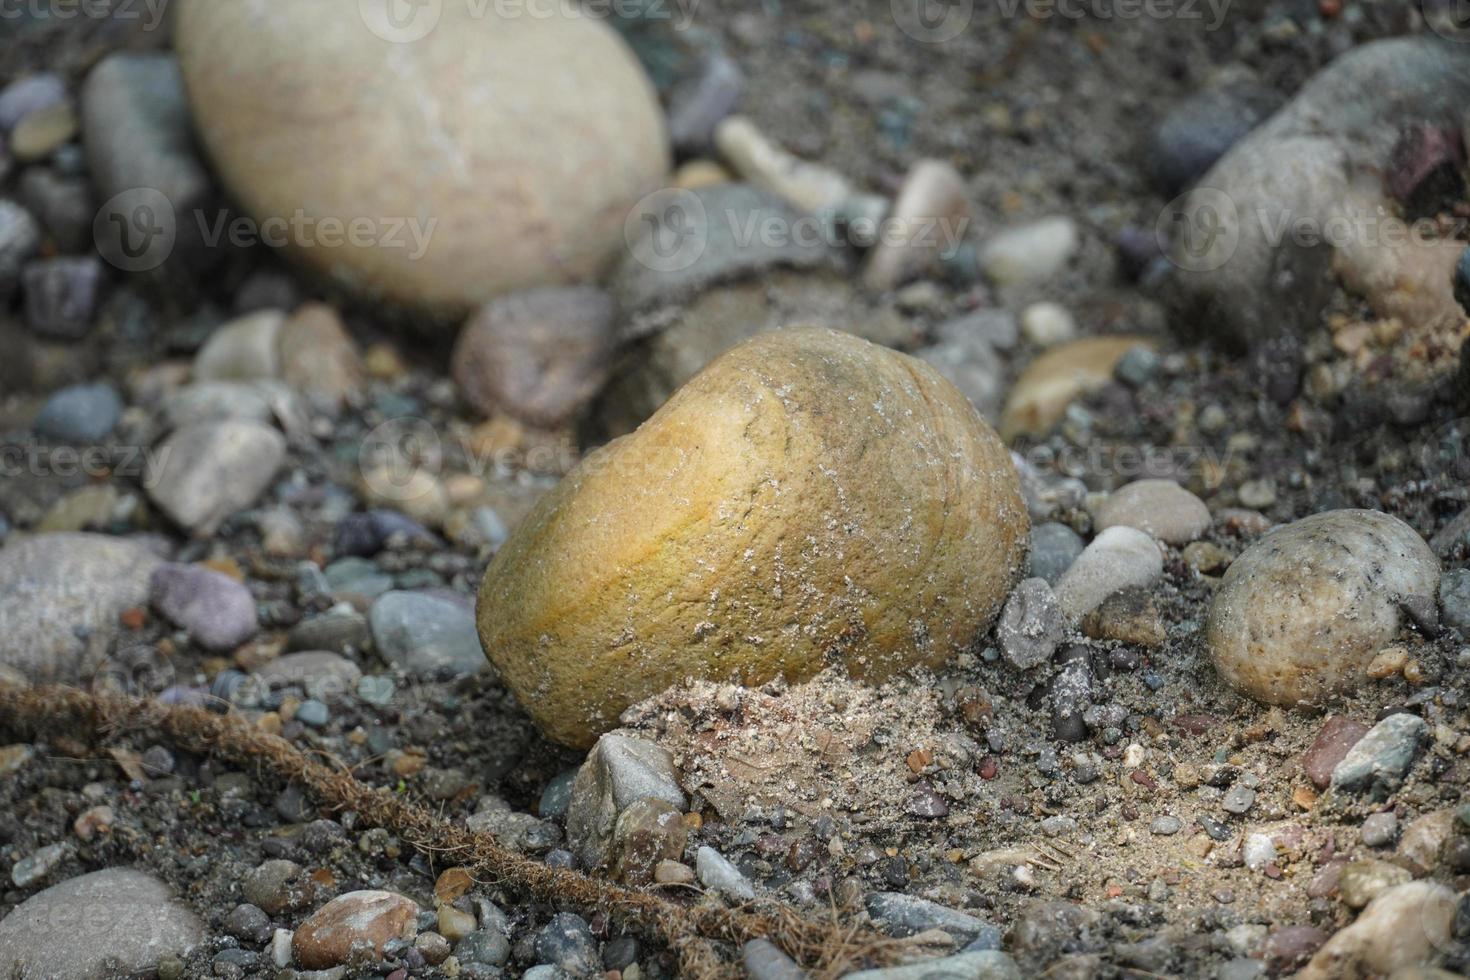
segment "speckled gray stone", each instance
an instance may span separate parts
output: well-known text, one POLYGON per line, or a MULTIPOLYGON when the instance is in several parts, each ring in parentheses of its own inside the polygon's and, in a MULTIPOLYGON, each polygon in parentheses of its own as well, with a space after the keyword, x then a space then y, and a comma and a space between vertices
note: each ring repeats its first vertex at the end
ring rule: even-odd
POLYGON ((1230 565, 1213 600, 1207 622, 1206 643, 1217 670, 1228 683, 1262 702, 1290 706, 1312 704, 1365 683, 1369 661, 1392 641, 1401 623, 1401 595, 1435 596, 1440 574, 1439 560, 1411 527, 1388 514, 1365 510, 1336 510, 1310 516, 1274 531, 1255 543, 1230 565))
POLYGON ((0 921, 0 975, 10 980, 110 980, 116 976, 150 975, 165 955, 183 956, 205 939, 204 925, 194 913, 174 901, 167 885, 148 874, 125 868, 111 868, 70 879, 33 896, 0 921))
POLYGON ((160 560, 139 543, 99 534, 59 533, 37 536, 0 548, 0 637, 0 665, 16 669, 35 683, 75 682, 89 676, 104 661, 110 640, 119 630, 118 616, 127 608, 147 604, 149 593, 149 576, 160 560))

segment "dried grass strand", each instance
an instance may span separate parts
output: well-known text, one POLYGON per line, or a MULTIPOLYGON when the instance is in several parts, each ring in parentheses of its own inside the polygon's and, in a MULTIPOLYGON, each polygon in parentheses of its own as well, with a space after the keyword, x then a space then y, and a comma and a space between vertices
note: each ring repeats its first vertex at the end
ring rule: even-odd
POLYGON ((261 767, 309 792, 319 803, 338 811, 353 810, 366 824, 387 829, 421 852, 459 864, 476 877, 492 880, 513 894, 551 904, 603 912, 620 928, 663 942, 680 957, 681 975, 697 978, 737 977, 740 971, 717 949, 716 942, 738 946, 754 938, 765 938, 820 977, 836 976, 859 964, 888 964, 899 960, 911 944, 864 930, 811 919, 782 904, 730 909, 710 904, 682 905, 645 891, 623 887, 571 870, 550 868, 503 845, 494 835, 457 826, 422 807, 355 779, 346 767, 338 769, 312 759, 282 737, 265 732, 241 716, 59 686, 26 688, 0 681, 0 725, 33 736, 59 732, 72 736, 113 737, 125 733, 154 732, 180 749, 221 758, 237 765, 261 767))

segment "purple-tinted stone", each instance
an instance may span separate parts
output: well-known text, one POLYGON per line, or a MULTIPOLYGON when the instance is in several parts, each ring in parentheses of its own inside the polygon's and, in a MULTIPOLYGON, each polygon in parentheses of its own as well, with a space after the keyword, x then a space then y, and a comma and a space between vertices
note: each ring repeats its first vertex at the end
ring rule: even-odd
POLYGON ((258 629, 256 603, 244 585, 221 573, 195 565, 166 564, 155 570, 150 581, 150 597, 155 608, 170 621, 186 631, 200 646, 213 651, 231 651, 255 635, 258 629))

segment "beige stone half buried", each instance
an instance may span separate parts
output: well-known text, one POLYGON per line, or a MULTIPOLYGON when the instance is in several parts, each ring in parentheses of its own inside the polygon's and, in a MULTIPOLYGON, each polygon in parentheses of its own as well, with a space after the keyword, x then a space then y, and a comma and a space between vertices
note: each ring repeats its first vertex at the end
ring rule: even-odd
POLYGON ((860 678, 879 680, 916 664, 936 665, 970 644, 988 628, 1024 565, 1028 522, 1017 475, 1000 440, 955 388, 922 362, 833 330, 797 329, 764 334, 726 353, 684 386, 638 430, 593 453, 542 500, 497 555, 482 583, 477 613, 482 645, 525 707, 548 735, 567 744, 587 746, 631 704, 691 677, 758 684, 779 675, 802 680, 837 662, 860 678))
POLYGON ((1272 532, 1237 557, 1223 578, 1208 615, 1206 643, 1218 671, 1232 686, 1265 703, 1293 706, 1319 703, 1328 696, 1353 689, 1367 679, 1367 667, 1377 653, 1391 642, 1401 622, 1399 597, 1415 595, 1435 601, 1440 573, 1439 561, 1412 527, 1387 514, 1366 510, 1338 510, 1313 515, 1272 532))

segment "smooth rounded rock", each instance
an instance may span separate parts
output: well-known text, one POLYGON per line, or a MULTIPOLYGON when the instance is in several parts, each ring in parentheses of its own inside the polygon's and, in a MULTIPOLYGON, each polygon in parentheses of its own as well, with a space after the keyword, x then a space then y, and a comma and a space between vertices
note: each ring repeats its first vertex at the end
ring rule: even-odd
POLYGON ((670 163, 664 117, 652 87, 624 41, 603 21, 561 4, 547 17, 455 0, 417 10, 405 25, 374 5, 345 0, 272 7, 194 0, 181 6, 176 21, 176 46, 197 128, 222 177, 247 212, 260 222, 303 214, 311 232, 289 233, 292 255, 361 292, 433 311, 458 314, 512 289, 596 278, 623 240, 625 219, 636 201, 659 184, 670 163), (326 246, 329 218, 338 222, 337 247, 326 246), (366 221, 365 234, 348 234, 366 221))
POLYGON ((358 351, 335 309, 323 303, 307 303, 300 308, 281 326, 277 346, 282 379, 294 390, 330 414, 334 414, 361 391, 364 383, 363 368, 358 351))
POLYGON ((453 376, 464 398, 486 417, 502 410, 531 424, 552 427, 565 423, 598 392, 606 379, 613 350, 613 305, 610 296, 597 288, 583 286, 531 290, 502 297, 486 305, 461 331, 453 356, 453 376))
POLYGON ((477 672, 486 666, 476 635, 474 616, 467 597, 462 602, 446 594, 422 592, 390 591, 379 597, 369 611, 369 624, 377 651, 389 663, 422 677, 444 675, 461 676, 477 672))
POLYGON ((82 93, 82 124, 89 168, 101 201, 145 187, 160 193, 180 216, 204 205, 211 191, 209 179, 194 149, 192 131, 178 64, 173 56, 156 53, 119 52, 102 59, 88 75, 82 93))
POLYGON ((1429 965, 1455 943, 1452 931, 1456 918, 1458 896, 1443 885, 1428 881, 1414 881, 1392 887, 1378 895, 1352 924, 1333 935, 1296 976, 1298 980, 1338 980, 1345 977, 1389 976, 1399 970, 1429 965))
POLYGON ((94 533, 57 533, 37 536, 0 548, 0 634, 7 638, 0 646, 0 665, 16 669, 35 683, 75 682, 89 675, 104 659, 110 638, 120 629, 118 617, 127 608, 147 605, 150 574, 160 561, 154 554, 135 542, 94 533))
POLYGON ((1079 535, 1069 527, 1060 523, 1050 522, 1034 526, 1031 533, 1029 576, 1043 579, 1054 586, 1085 548, 1085 543, 1079 535))
POLYGON ((258 628, 256 604, 248 588, 241 583, 220 572, 199 565, 167 564, 155 569, 150 580, 150 590, 153 604, 167 619, 188 632, 195 642, 207 650, 225 652, 233 650, 254 636, 258 628))
POLYGON ((286 441, 276 430, 259 423, 237 420, 192 423, 174 432, 157 450, 159 465, 147 489, 155 504, 180 525, 201 537, 211 534, 223 520, 255 503, 285 459, 286 441))
POLYGON ((1151 536, 1134 528, 1119 526, 1103 530, 1059 579, 1055 591, 1062 613, 1075 621, 1099 606, 1109 596, 1126 588, 1148 585, 1162 574, 1162 558, 1158 546, 1151 536))
POLYGON ((1100 529, 1116 526, 1126 526, 1139 529, 1168 544, 1181 545, 1197 539, 1208 529, 1211 519, 1209 509, 1200 499, 1171 480, 1145 479, 1128 484, 1110 495, 1096 513, 1096 526, 1100 529))
POLYGON ((864 283, 871 290, 880 291, 892 289, 936 267, 942 256, 957 249, 968 225, 970 211, 965 181, 950 164, 941 160, 924 159, 916 162, 906 177, 887 222, 892 233, 883 237, 873 249, 864 272, 864 283))
POLYGON ((477 613, 483 647, 531 715, 553 739, 587 746, 631 704, 691 676, 760 684, 778 675, 800 681, 839 661, 856 677, 881 680, 911 666, 940 664, 986 631, 1023 566, 1029 525, 1016 471, 1001 443, 959 392, 922 363, 835 331, 802 329, 766 334, 727 353, 687 384, 638 431, 595 452, 540 501, 498 553, 482 583, 477 613))
POLYGON ((1058 274, 1072 257, 1080 242, 1076 223, 1067 216, 1053 216, 1001 232, 985 243, 979 253, 980 265, 989 279, 1001 286, 1022 285, 1046 280, 1058 274))
POLYGON ((369 962, 381 956, 391 940, 411 940, 417 933, 418 905, 409 898, 385 891, 365 890, 349 892, 331 900, 307 918, 295 932, 292 945, 297 964, 307 968, 321 970, 360 960, 369 962))
POLYGON ((87 445, 99 442, 111 432, 118 422, 123 406, 115 389, 106 384, 86 384, 63 389, 49 398, 38 413, 34 426, 38 434, 46 438, 69 444, 87 445))
POLYGON ((278 378, 280 370, 279 338, 287 316, 279 310, 268 309, 254 312, 224 324, 214 331, 195 356, 193 374, 195 381, 247 381, 278 378))
POLYGON ((31 897, 0 921, 0 975, 10 980, 107 980, 119 976, 152 975, 164 956, 185 956, 206 939, 205 927, 196 914, 174 901, 169 887, 150 875, 130 869, 110 868, 69 879, 31 897))
POLYGON ((1401 622, 1400 595, 1435 596, 1440 574, 1439 561, 1415 531, 1398 519, 1373 510, 1342 510, 1313 515, 1272 532, 1244 552, 1226 571, 1208 615, 1206 643, 1218 671, 1232 686, 1265 703, 1293 706, 1316 703, 1333 694, 1351 690, 1364 683, 1369 662, 1395 636, 1401 622))

